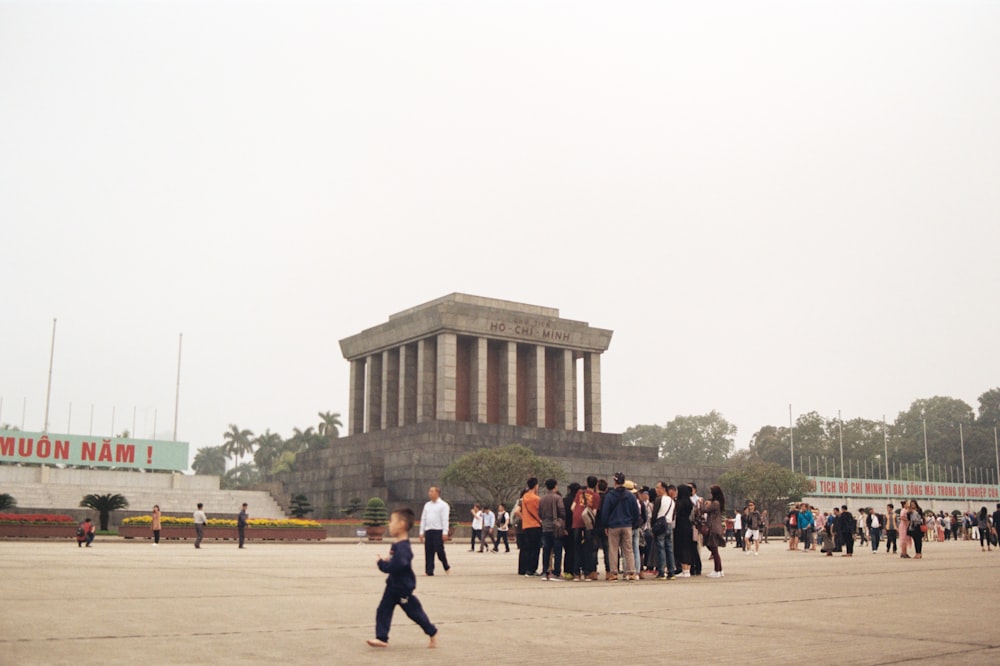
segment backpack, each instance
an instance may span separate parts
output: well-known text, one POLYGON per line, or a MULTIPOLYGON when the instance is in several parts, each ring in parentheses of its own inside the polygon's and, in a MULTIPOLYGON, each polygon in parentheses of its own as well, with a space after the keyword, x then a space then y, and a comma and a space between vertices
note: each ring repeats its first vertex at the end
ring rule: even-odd
POLYGON ((76 532, 76 536, 79 537, 83 537, 85 534, 85 530, 81 527, 77 527, 76 532))
POLYGON ((597 512, 590 506, 592 494, 590 493, 595 492, 588 489, 582 490, 583 508, 581 514, 581 519, 586 530, 594 530, 597 520, 597 512))
POLYGON ((689 519, 692 525, 696 530, 702 525, 704 521, 702 512, 700 509, 700 503, 692 504, 692 509, 689 516, 689 519))

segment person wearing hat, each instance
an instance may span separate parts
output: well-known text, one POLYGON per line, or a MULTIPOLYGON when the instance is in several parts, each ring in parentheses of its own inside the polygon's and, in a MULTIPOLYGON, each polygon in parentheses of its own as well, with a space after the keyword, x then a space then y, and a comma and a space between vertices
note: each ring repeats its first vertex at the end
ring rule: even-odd
POLYGON ((638 579, 635 569, 635 561, 633 552, 632 527, 639 518, 639 508, 638 501, 625 487, 625 473, 617 472, 614 476, 615 487, 608 491, 602 503, 602 513, 604 517, 605 532, 608 538, 611 569, 607 576, 607 580, 614 581, 618 579, 619 567, 618 553, 620 549, 622 561, 626 570, 624 580, 631 581, 638 579))

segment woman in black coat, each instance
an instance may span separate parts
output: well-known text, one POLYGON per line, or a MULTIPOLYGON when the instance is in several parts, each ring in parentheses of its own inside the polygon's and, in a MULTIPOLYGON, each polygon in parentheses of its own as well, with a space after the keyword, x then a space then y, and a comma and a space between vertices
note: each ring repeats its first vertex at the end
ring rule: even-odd
POLYGON ((674 544, 675 555, 681 566, 681 572, 677 577, 686 578, 691 576, 690 571, 694 556, 696 546, 694 541, 692 525, 690 521, 690 515, 693 505, 691 498, 692 490, 688 484, 681 484, 678 488, 675 513, 674 544))

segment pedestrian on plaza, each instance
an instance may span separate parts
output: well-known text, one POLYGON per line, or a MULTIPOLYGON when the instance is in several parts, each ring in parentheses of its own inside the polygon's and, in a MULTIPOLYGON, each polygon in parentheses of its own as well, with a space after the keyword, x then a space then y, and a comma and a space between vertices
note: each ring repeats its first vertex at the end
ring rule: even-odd
POLYGON ((922 544, 924 534, 927 528, 924 522, 924 513, 915 499, 911 499, 909 504, 908 519, 909 523, 908 528, 908 534, 912 538, 915 552, 914 559, 922 559, 922 544))
POLYGON ((493 542, 493 552, 498 552, 499 543, 502 541, 505 547, 505 552, 510 553, 508 534, 510 522, 510 516, 504 504, 500 502, 496 514, 496 530, 493 542))
POLYGON ((88 517, 78 524, 76 535, 78 546, 90 547, 95 537, 95 527, 90 517, 88 517))
POLYGON ((981 551, 992 551, 991 534, 991 527, 987 507, 982 506, 977 518, 980 536, 981 551))
POLYGON ((702 508, 706 514, 706 519, 709 530, 703 542, 710 552, 714 565, 714 571, 708 574, 707 578, 720 578, 724 577, 719 548, 725 547, 726 541, 723 520, 725 509, 725 498, 721 487, 713 484, 709 489, 711 497, 702 503, 702 508))
POLYGON ((421 517, 419 533, 421 541, 424 545, 425 557, 425 575, 433 577, 435 568, 435 556, 440 560, 446 574, 450 574, 450 568, 445 551, 444 544, 445 536, 449 528, 450 507, 440 496, 440 489, 436 486, 431 486, 428 491, 429 500, 425 503, 421 517))
MULTIPOLYGON (((702 544, 702 536, 697 530, 692 528, 692 538, 694 545, 692 552, 692 559, 690 572, 692 576, 700 576, 702 572, 702 562, 700 552, 700 548, 702 544)), ((703 500, 698 494, 697 484, 693 481, 688 483, 691 488, 691 500, 694 507, 699 507, 703 500)), ((704 512, 699 508, 702 514, 704 520, 704 512)))
POLYGON ((558 492, 556 479, 551 478, 544 481, 547 492, 539 501, 539 515, 542 526, 542 581, 562 581, 562 538, 566 523, 566 515, 562 495, 558 492))
POLYGON ((196 535, 194 546, 196 549, 200 549, 204 534, 204 529, 207 522, 207 517, 203 509, 203 503, 199 502, 193 515, 193 518, 196 535))
POLYGON ((527 480, 526 487, 520 499, 519 513, 522 529, 519 542, 523 536, 523 544, 519 550, 519 575, 530 576, 538 576, 538 569, 542 538, 542 524, 539 515, 540 498, 537 492, 538 478, 532 477, 527 480))
POLYGON ((676 500, 677 490, 674 485, 661 481, 655 486, 656 496, 651 513, 654 517, 652 529, 656 546, 658 575, 656 580, 673 580, 676 574, 676 565, 674 553, 674 539, 673 535, 676 522, 676 500))
POLYGON ((681 484, 677 489, 675 516, 674 543, 675 555, 682 571, 676 576, 679 578, 690 578, 694 551, 696 547, 693 537, 693 529, 690 517, 693 506, 691 496, 692 490, 689 485, 681 484))
POLYGON ((601 497, 597 489, 598 485, 598 478, 592 475, 587 477, 587 486, 578 490, 575 497, 572 510, 572 523, 575 545, 575 560, 571 571, 574 575, 573 580, 579 582, 597 580, 597 549, 598 545, 595 540, 595 527, 600 508, 601 497))
POLYGON ((483 531, 481 537, 481 542, 479 552, 484 552, 490 549, 487 540, 491 540, 495 543, 494 531, 496 518, 491 508, 484 505, 483 510, 483 531))
POLYGON ((745 544, 743 532, 743 512, 738 510, 734 511, 733 524, 733 531, 736 547, 745 550, 745 544))
POLYGON ((152 512, 151 528, 154 540, 153 546, 158 546, 160 540, 161 528, 161 511, 159 505, 154 505, 152 512))
POLYGON ((797 550, 800 531, 798 518, 799 514, 799 504, 792 505, 786 517, 786 524, 788 535, 789 550, 797 550))
POLYGON ((610 581, 618 581, 619 567, 619 551, 621 554, 621 563, 625 569, 623 581, 639 580, 635 568, 635 560, 633 550, 632 527, 638 519, 639 505, 634 495, 625 488, 625 476, 623 472, 617 472, 614 476, 615 487, 608 491, 602 503, 602 512, 605 516, 604 523, 608 541, 608 553, 611 569, 605 578, 610 581))
POLYGON ((842 557, 852 557, 853 555, 855 533, 857 528, 856 522, 854 516, 848 509, 847 505, 842 505, 838 518, 837 530, 840 536, 840 542, 845 548, 846 552, 842 554, 842 557))
POLYGON ((867 514, 866 520, 870 538, 873 554, 877 554, 878 552, 884 518, 875 512, 873 507, 869 507, 867 514))
POLYGON ((579 483, 573 482, 567 485, 567 492, 563 499, 565 518, 564 530, 565 534, 562 539, 563 553, 563 564, 562 566, 563 578, 570 579, 573 573, 576 560, 576 542, 574 537, 573 522, 573 507, 577 493, 581 487, 579 483))
POLYGON ((471 510, 472 519, 471 524, 471 537, 470 552, 475 552, 477 541, 482 541, 482 533, 483 517, 481 505, 476 503, 471 510))
POLYGON ((754 501, 749 501, 747 506, 746 517, 745 549, 747 553, 751 552, 751 546, 754 557, 759 554, 760 532, 763 522, 762 514, 758 512, 754 501))
POLYGON ((890 553, 890 549, 894 555, 897 551, 897 541, 899 534, 899 519, 894 509, 894 504, 887 504, 887 512, 885 516, 886 550, 886 554, 890 553))
POLYGON ((379 557, 377 562, 379 570, 387 574, 386 587, 376 613, 376 638, 367 640, 368 646, 383 648, 388 647, 389 633, 393 614, 396 606, 400 606, 409 618, 419 626, 429 638, 428 648, 436 648, 438 630, 429 620, 420 602, 413 593, 416 586, 416 579, 412 566, 413 555, 409 540, 409 533, 414 521, 414 513, 408 508, 394 510, 390 515, 388 530, 390 535, 397 540, 392 547, 388 558, 379 557))
POLYGON ((814 550, 813 537, 815 529, 815 518, 808 503, 802 503, 799 508, 798 513, 798 528, 804 552, 814 550))
POLYGON ((238 539, 239 547, 244 549, 245 533, 248 522, 248 503, 243 503, 237 518, 238 539))

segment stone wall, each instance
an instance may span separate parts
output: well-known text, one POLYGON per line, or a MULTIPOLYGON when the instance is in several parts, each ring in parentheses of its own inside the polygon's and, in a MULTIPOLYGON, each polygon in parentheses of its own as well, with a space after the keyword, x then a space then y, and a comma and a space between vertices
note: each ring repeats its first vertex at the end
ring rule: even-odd
MULTIPOLYGON (((319 516, 329 506, 339 510, 347 505, 353 496, 365 502, 372 496, 382 497, 390 506, 407 505, 418 510, 426 500, 427 487, 441 484, 440 478, 447 466, 463 455, 477 449, 519 443, 533 450, 536 454, 556 460, 567 470, 567 479, 558 479, 562 488, 571 480, 583 482, 589 474, 608 479, 618 470, 640 485, 652 485, 661 480, 672 483, 697 482, 700 488, 707 488, 726 469, 720 467, 672 466, 658 463, 656 449, 623 446, 619 434, 455 422, 434 421, 387 430, 349 436, 335 440, 331 449, 298 454, 295 472, 270 477, 268 487, 282 504, 293 494, 304 493, 319 516)), ((442 493, 462 517, 473 500, 456 488, 442 487, 442 493)))

